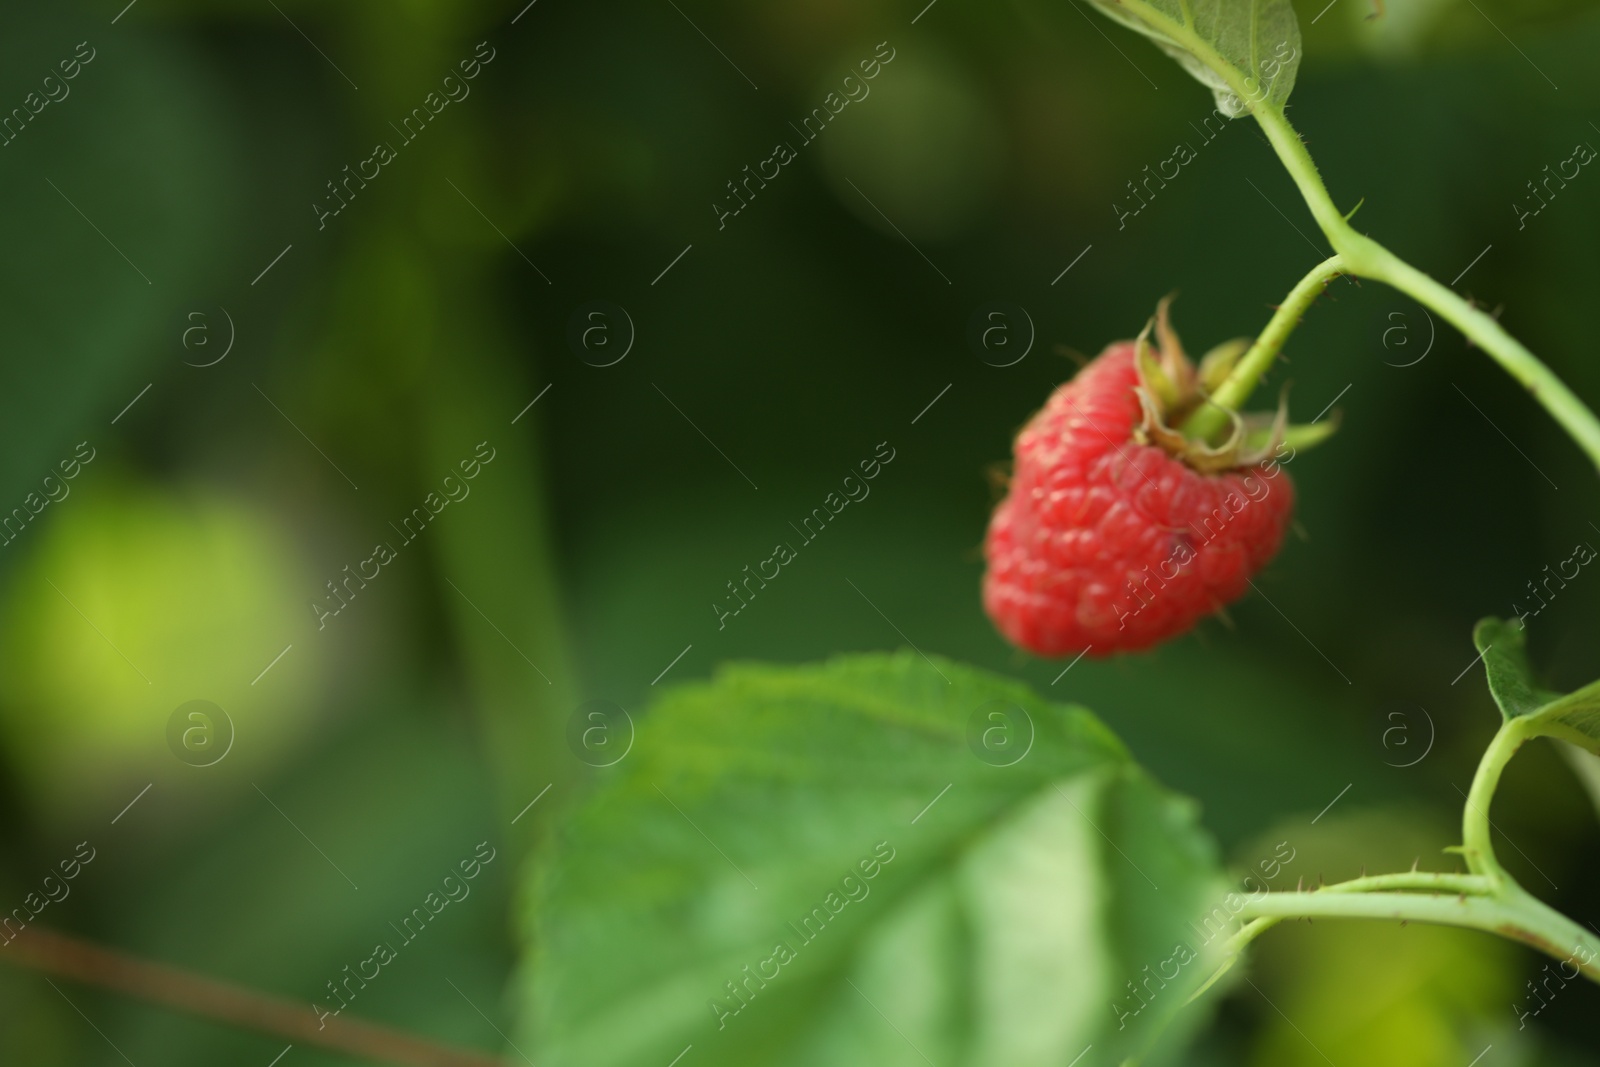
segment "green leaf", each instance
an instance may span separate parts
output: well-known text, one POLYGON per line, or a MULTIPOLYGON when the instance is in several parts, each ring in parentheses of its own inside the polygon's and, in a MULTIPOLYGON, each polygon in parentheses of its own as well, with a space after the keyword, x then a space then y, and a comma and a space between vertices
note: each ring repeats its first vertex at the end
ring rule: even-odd
POLYGON ((1281 110, 1292 91, 1301 56, 1300 30, 1290 0, 1090 0, 1101 12, 1152 40, 1214 94, 1218 111, 1235 118, 1261 107, 1281 110))
POLYGON ((1196 827, 1196 806, 1153 784, 1100 722, 1083 709, 1049 703, 1009 680, 909 654, 851 657, 794 669, 744 664, 723 669, 713 682, 671 690, 642 721, 634 751, 565 823, 553 853, 540 858, 531 894, 524 1025, 544 1067, 664 1067, 691 1044, 694 1064, 1064 1067, 1093 1044, 1095 1064, 1141 1055, 1170 1024, 1194 1025, 1201 1013, 1180 1008, 1213 971, 1239 899, 1225 893, 1212 840, 1196 827))
POLYGON ((1490 617, 1483 619, 1474 627, 1473 638, 1485 667, 1490 691, 1506 720, 1530 714, 1560 695, 1535 688, 1530 680, 1532 672, 1525 651, 1526 633, 1523 624, 1490 617))
POLYGON ((1532 673, 1525 651, 1526 631, 1523 623, 1487 618, 1480 621, 1474 629, 1474 639, 1485 665, 1490 691, 1506 720, 1522 719, 1532 733, 1560 738, 1600 755, 1600 680, 1566 695, 1536 687, 1531 680, 1532 673))

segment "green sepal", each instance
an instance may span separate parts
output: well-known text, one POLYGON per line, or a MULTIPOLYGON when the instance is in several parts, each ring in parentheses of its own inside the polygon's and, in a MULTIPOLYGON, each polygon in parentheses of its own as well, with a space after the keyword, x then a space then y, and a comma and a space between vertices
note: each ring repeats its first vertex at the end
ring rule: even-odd
POLYGON ((1148 339, 1155 323, 1154 318, 1148 322, 1135 341, 1137 362, 1142 384, 1150 392, 1163 411, 1175 407, 1182 401, 1181 388, 1164 366, 1167 361, 1157 352, 1148 339))
POLYGON ((1239 338, 1218 344, 1203 357, 1199 369, 1199 378, 1202 386, 1209 395, 1222 385, 1240 358, 1249 348, 1252 342, 1250 338, 1239 338))
POLYGON ((1278 445, 1286 445, 1295 452, 1314 447, 1331 437, 1338 430, 1339 418, 1336 412, 1334 417, 1324 422, 1299 425, 1288 425, 1276 430, 1276 440, 1273 427, 1257 428, 1246 434, 1244 445, 1246 451, 1274 451, 1278 445))

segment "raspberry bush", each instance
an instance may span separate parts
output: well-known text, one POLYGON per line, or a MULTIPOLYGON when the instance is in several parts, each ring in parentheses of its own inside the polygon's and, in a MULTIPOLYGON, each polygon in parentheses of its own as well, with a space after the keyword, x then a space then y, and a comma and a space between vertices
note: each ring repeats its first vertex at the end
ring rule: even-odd
MULTIPOLYGON (((1154 784, 1086 709, 1046 702, 1013 682, 919 654, 850 657, 803 669, 739 666, 664 696, 639 732, 640 756, 598 787, 537 869, 529 902, 528 1040, 556 1064, 659 1065, 687 1056, 734 1064, 782 1048, 781 1064, 1123 1064, 1171 1062, 1251 942, 1284 919, 1367 919, 1460 926, 1523 943, 1600 982, 1600 936, 1529 894, 1497 861, 1489 813, 1504 768, 1523 743, 1548 738, 1600 755, 1600 681, 1567 695, 1540 688, 1528 663, 1525 620, 1483 620, 1472 635, 1502 720, 1465 798, 1455 862, 1285 891, 1231 892, 1193 805, 1154 784)), ((1017 436, 1009 486, 988 527, 982 603, 998 629, 1020 649, 1051 658, 1132 653, 1176 636, 1241 596, 1280 548, 1296 497, 1283 463, 1331 434, 1333 421, 1293 426, 1286 408, 1247 412, 1253 390, 1326 286, 1341 275, 1389 284, 1438 314, 1513 376, 1600 467, 1600 424, 1585 405, 1495 319, 1358 231, 1330 195, 1286 111, 1302 49, 1289 1, 1090 0, 1105 15, 1152 40, 1213 92, 1223 115, 1254 120, 1295 182, 1332 253, 1295 284, 1254 339, 1220 345, 1195 364, 1184 354, 1164 303, 1137 339, 1113 343, 1050 397, 1017 436)))

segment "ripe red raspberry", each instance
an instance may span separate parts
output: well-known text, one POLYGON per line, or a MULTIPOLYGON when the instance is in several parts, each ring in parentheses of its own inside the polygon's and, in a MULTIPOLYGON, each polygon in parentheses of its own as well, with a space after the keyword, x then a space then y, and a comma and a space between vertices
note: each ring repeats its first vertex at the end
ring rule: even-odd
MULTIPOLYGON (((1113 343, 1071 381, 1058 388, 1014 441, 1015 467, 1006 496, 992 516, 986 541, 985 608, 999 630, 1015 644, 1043 656, 1106 655, 1141 649, 1187 631, 1199 620, 1244 595, 1250 579, 1276 554, 1291 516, 1294 491, 1277 458, 1239 457, 1239 434, 1228 451, 1198 447, 1167 427, 1166 415, 1180 416, 1201 401, 1193 370, 1162 315, 1160 363, 1145 341, 1113 343)), ((1268 445, 1276 448, 1282 432, 1281 418, 1268 445)), ((1230 365, 1239 352, 1231 347, 1220 360, 1230 365)))

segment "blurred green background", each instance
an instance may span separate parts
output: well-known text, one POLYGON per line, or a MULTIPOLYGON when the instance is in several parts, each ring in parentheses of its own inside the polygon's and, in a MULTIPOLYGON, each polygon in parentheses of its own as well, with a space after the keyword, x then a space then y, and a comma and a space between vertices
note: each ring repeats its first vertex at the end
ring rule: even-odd
MULTIPOLYGON (((1128 183, 1199 135, 1210 97, 1155 49, 1071 0, 728 4, 163 2, 14 9, 0 44, 0 108, 24 110, 0 153, 0 262, 7 356, 0 368, 0 509, 24 508, 0 554, 1 908, 18 906, 83 840, 97 856, 38 922, 302 1002, 313 998, 484 840, 498 858, 350 1010, 445 1041, 497 1050, 512 1027, 513 900, 520 863, 592 773, 565 740, 568 716, 594 698, 643 714, 653 679, 696 679, 734 657, 792 663, 904 643, 1007 673, 1096 710, 1162 781, 1201 800, 1207 824, 1242 867, 1292 838, 1307 879, 1438 858, 1495 715, 1472 662, 1471 622, 1524 600, 1525 585, 1600 535, 1595 473, 1526 395, 1417 305, 1374 284, 1338 283, 1310 314, 1278 373, 1302 422, 1338 398, 1341 433, 1295 463, 1299 535, 1230 614, 1149 655, 1072 667, 1021 657, 994 634, 978 606, 981 536, 1012 433, 1084 356, 1137 331, 1166 292, 1191 352, 1257 330, 1323 245, 1254 125, 1234 122, 1119 229, 1128 183), (714 601, 882 441, 897 458, 782 580, 719 629, 714 601), (883 41, 894 58, 820 136, 720 229, 714 205, 883 41), (173 710, 197 698, 225 709, 236 743, 211 767, 183 763, 167 740, 173 710), (1026 309, 1037 338, 1021 362, 993 367, 967 341, 973 315, 995 300, 1026 309), (468 59, 493 55, 411 141, 394 128, 468 59), (381 542, 397 554, 338 611, 330 588, 381 542), (337 201, 329 189, 383 140, 397 156, 337 201), (412 542, 395 529, 414 510, 466 486, 412 542), (446 481, 485 441, 494 458, 470 482, 446 481), (626 313, 575 319, 595 299, 626 313)), ((1341 205, 1403 257, 1479 299, 1587 399, 1600 398, 1588 318, 1600 282, 1600 178, 1585 171, 1519 228, 1527 183, 1600 136, 1600 12, 1593 3, 1391 1, 1380 19, 1360 0, 1298 4, 1307 55, 1290 109, 1341 205)), ((1270 934, 1251 973, 1284 1014, 1245 985, 1192 1052, 1194 1063, 1456 1064, 1600 1063, 1589 1029, 1600 991, 1575 986, 1521 1031, 1512 1005, 1543 961, 1469 932, 1326 925, 1270 934)), ((64 984, 0 966, 0 1059, 21 1063, 268 1063, 285 1043, 64 984)), ((1595 816, 1575 776, 1543 747, 1514 764, 1496 816, 1523 884, 1579 919, 1600 918, 1595 816)), ((1533 655, 1563 687, 1600 675, 1600 578, 1583 573, 1531 623, 1533 655)), ((349 1061, 296 1045, 292 1065, 349 1061)))

